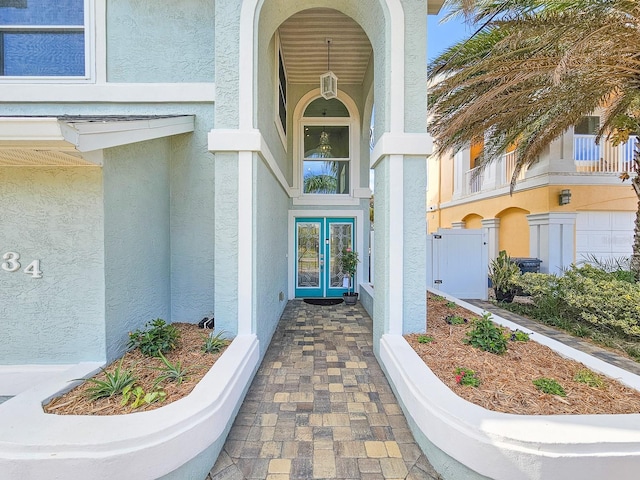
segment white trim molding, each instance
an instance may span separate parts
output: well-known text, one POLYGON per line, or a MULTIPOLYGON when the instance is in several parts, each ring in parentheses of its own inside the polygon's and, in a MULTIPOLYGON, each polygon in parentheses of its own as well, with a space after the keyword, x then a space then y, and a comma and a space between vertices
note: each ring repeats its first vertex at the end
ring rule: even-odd
POLYGON ((433 144, 431 136, 426 133, 393 133, 385 132, 376 143, 371 155, 371 159, 370 168, 374 168, 381 160, 384 156, 393 155, 422 156, 427 156, 431 155, 433 148, 433 144))
POLYGON ((118 83, 84 84, 4 83, 0 84, 0 102, 5 103, 85 103, 89 102, 106 103, 215 103, 215 83, 211 82, 201 83, 118 83))

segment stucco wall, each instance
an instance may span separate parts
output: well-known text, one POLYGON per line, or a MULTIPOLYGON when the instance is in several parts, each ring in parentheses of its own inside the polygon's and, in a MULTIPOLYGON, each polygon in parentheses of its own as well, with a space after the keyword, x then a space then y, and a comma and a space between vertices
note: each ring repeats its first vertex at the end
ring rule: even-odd
POLYGON ((214 313, 214 241, 215 237, 214 178, 214 155, 208 151, 207 134, 213 124, 213 108, 209 106, 190 106, 187 111, 196 114, 194 133, 176 136, 171 138, 171 176, 170 180, 171 196, 171 294, 172 321, 193 323, 214 313))
POLYGON ((287 229, 288 216, 287 209, 289 199, 277 181, 262 161, 257 160, 257 169, 256 176, 257 180, 256 191, 257 196, 255 220, 256 224, 256 252, 255 319, 256 323, 255 330, 260 343, 261 355, 264 354, 286 304, 287 298, 287 279, 288 265, 287 250, 288 246, 287 229), (279 298, 282 291, 282 299, 279 298))
POLYGON ((103 281, 102 170, 93 167, 35 168, 0 168, 0 257, 9 251, 20 253, 22 269, 13 273, 0 269, 0 315, 3 331, 3 340, 0 344, 0 364, 44 363, 66 363, 103 359, 105 350, 103 321, 104 311, 103 281), (35 279, 21 271, 32 261, 37 259, 41 261, 42 279, 35 279))
POLYGON ((214 2, 203 0, 165 0, 158 2, 151 2, 136 0, 107 0, 107 42, 108 82, 205 82, 214 80, 214 2))
POLYGON ((403 163, 404 179, 403 183, 404 195, 404 209, 403 213, 404 227, 404 290, 403 333, 423 332, 426 320, 426 303, 425 299, 426 283, 426 222, 425 209, 426 157, 405 157, 403 163))
POLYGON ((108 359, 113 359, 124 352, 128 339, 127 333, 141 327, 149 320, 160 318, 170 321, 170 296, 169 169, 170 139, 159 139, 106 150, 104 163, 105 255, 105 299, 106 305, 105 328, 108 359))
POLYGON ((405 40, 404 44, 405 52, 405 132, 422 133, 426 132, 427 120, 426 116, 427 94, 427 77, 425 64, 427 56, 426 47, 427 43, 426 30, 425 2, 412 0, 403 0, 403 6, 405 17, 405 40), (425 21, 415 21, 421 17, 425 21))

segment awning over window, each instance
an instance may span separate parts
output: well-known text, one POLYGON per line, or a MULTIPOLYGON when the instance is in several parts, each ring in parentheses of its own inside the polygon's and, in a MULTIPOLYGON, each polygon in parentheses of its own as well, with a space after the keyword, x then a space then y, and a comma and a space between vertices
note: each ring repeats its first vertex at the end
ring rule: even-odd
POLYGON ((194 131, 195 115, 173 115, 171 116, 75 116, 53 117, 0 117, 0 166, 91 166, 102 165, 102 157, 99 153, 102 149, 170 136, 194 131))

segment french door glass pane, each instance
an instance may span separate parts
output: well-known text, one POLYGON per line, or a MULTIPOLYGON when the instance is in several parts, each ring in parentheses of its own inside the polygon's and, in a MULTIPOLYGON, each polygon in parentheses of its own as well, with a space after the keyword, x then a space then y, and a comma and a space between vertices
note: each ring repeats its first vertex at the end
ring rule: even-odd
POLYGON ((309 223, 298 223, 297 226, 297 271, 298 275, 297 282, 297 287, 320 287, 320 223, 311 222, 309 223))
POLYGON ((345 274, 342 268, 342 262, 341 262, 343 251, 348 248, 352 248, 352 223, 330 223, 330 277, 329 282, 331 288, 339 288, 343 286, 343 279, 345 274))

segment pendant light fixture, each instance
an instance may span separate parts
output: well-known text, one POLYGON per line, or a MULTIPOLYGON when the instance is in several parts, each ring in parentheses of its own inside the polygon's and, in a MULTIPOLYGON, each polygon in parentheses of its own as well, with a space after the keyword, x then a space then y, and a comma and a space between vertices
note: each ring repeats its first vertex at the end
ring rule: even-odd
POLYGON ((336 75, 330 70, 330 47, 332 40, 330 37, 325 39, 327 46, 327 69, 328 71, 320 76, 320 86, 321 96, 326 99, 337 98, 337 83, 338 79, 336 75))

